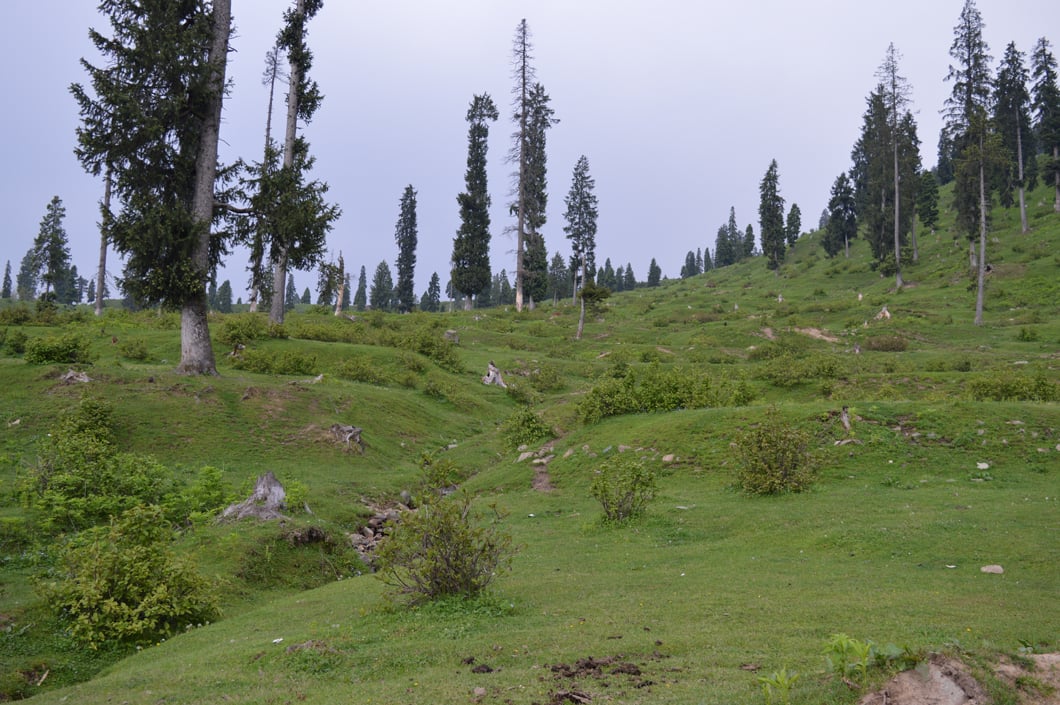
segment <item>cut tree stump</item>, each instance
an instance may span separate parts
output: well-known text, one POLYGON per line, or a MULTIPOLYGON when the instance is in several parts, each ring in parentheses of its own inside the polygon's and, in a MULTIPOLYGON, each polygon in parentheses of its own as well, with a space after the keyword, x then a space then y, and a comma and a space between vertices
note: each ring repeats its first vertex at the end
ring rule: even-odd
POLYGON ((270 471, 258 477, 252 495, 241 502, 231 504, 221 514, 219 521, 234 521, 251 518, 263 520, 287 519, 282 511, 285 507, 285 490, 273 473, 270 471))
POLYGON ((338 441, 345 443, 348 450, 355 444, 362 455, 365 450, 365 444, 361 436, 363 429, 355 426, 339 424, 334 424, 331 428, 331 432, 338 441))

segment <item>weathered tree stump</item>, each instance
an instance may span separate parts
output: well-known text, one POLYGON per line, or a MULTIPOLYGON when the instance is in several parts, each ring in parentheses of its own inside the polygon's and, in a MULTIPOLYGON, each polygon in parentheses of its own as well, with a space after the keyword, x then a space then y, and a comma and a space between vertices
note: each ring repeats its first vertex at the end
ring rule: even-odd
POLYGON ((282 511, 285 507, 285 490, 273 473, 270 471, 258 477, 252 495, 241 502, 231 504, 221 514, 219 521, 233 521, 251 518, 256 518, 260 520, 286 519, 282 511))
POLYGON ((331 428, 331 432, 338 441, 346 443, 345 444, 349 450, 355 443, 359 452, 363 454, 365 450, 365 444, 361 436, 363 429, 350 425, 334 424, 331 428))

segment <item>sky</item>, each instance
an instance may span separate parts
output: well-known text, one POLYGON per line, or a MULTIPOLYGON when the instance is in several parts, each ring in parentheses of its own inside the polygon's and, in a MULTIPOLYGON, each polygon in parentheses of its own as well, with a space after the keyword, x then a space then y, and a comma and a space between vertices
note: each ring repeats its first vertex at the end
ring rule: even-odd
MULTIPOLYGON (((800 207, 804 231, 816 226, 836 176, 848 168, 868 97, 890 42, 900 51, 899 71, 909 81, 925 167, 935 165, 942 108, 951 91, 949 50, 964 0, 748 0, 722 3, 703 0, 449 0, 389 0, 382 2, 327 0, 307 31, 315 62, 310 74, 325 96, 320 109, 303 131, 317 162, 311 177, 329 184, 328 199, 343 210, 328 238, 329 259, 341 253, 355 283, 361 265, 370 279, 381 260, 395 266, 397 251, 394 235, 402 192, 410 184, 417 192, 418 243, 415 280, 417 298, 435 271, 445 286, 459 216, 456 197, 463 189, 467 150, 466 110, 475 94, 490 93, 502 115, 490 128, 488 177, 492 201, 491 269, 515 272, 515 241, 508 209, 514 165, 506 160, 512 143, 512 44, 518 22, 527 19, 538 80, 546 89, 559 122, 548 134, 548 221, 542 229, 549 253, 570 254, 562 216, 575 162, 586 155, 599 203, 596 263, 629 264, 642 282, 654 257, 666 277, 678 277, 688 251, 710 248, 733 207, 741 230, 751 223, 758 234, 759 185, 772 159, 778 161, 781 196, 800 207)), ((92 0, 7 0, 8 35, 0 47, 6 108, 0 112, 4 174, 0 191, 0 258, 11 263, 13 277, 37 233, 51 197, 62 198, 73 263, 87 280, 94 276, 99 255, 98 208, 104 184, 84 172, 73 154, 79 115, 68 86, 89 81, 78 60, 99 62, 87 34, 89 26, 109 35, 110 25, 92 0)), ((233 85, 224 106, 220 159, 258 161, 262 148, 268 94, 261 80, 265 57, 293 0, 232 0, 236 29, 227 74, 233 85)), ((1010 40, 1028 55, 1039 37, 1046 36, 1060 55, 1060 3, 1043 0, 976 0, 995 67, 1010 40)), ((216 281, 230 280, 236 296, 246 300, 247 253, 237 248, 227 259, 216 281)), ((316 288, 316 272, 294 272, 298 292, 316 288)), ((121 262, 112 249, 108 256, 108 277, 121 276, 121 262)), ((282 124, 282 101, 277 101, 275 124, 282 124)))

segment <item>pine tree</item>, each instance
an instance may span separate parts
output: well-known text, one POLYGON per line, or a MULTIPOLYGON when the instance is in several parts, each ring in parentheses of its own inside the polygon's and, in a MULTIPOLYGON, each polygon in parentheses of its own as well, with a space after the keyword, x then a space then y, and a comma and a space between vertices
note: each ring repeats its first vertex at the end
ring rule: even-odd
POLYGON ((922 171, 920 175, 920 181, 917 193, 917 213, 922 224, 927 228, 933 231, 938 222, 938 181, 934 173, 930 171, 922 171))
POLYGON ((1024 64, 1024 55, 1017 48, 1014 42, 1010 42, 1006 49, 996 80, 994 90, 994 123, 998 132, 1006 161, 998 174, 999 180, 997 184, 1001 205, 1007 208, 1014 204, 1013 192, 1017 192, 1022 234, 1029 231, 1024 188, 1033 188, 1036 183, 1037 171, 1036 149, 1030 116, 1031 99, 1027 86, 1029 76, 1024 64))
POLYGON ((63 222, 65 215, 65 209, 59 196, 54 196, 46 208, 46 213, 41 222, 39 232, 34 242, 35 260, 38 264, 39 280, 44 283, 46 298, 53 289, 57 298, 65 298, 59 296, 64 280, 68 274, 70 266, 70 255, 67 237, 63 222))
POLYGON ((972 237, 978 228, 980 244, 979 248, 975 324, 982 325, 985 288, 986 239, 989 192, 987 174, 999 162, 1000 142, 991 131, 988 113, 991 95, 992 80, 989 66, 991 58, 983 35, 983 22, 973 0, 966 0, 949 53, 956 63, 951 68, 946 80, 953 80, 953 91, 948 101, 947 125, 953 133, 958 155, 954 193, 958 226, 972 237))
POLYGON ((528 208, 531 190, 530 136, 532 115, 531 94, 536 73, 531 63, 533 58, 530 31, 525 18, 517 26, 513 46, 513 76, 515 83, 513 90, 513 119, 518 128, 513 136, 515 141, 509 155, 509 161, 517 165, 517 170, 513 176, 515 201, 508 208, 516 217, 516 283, 515 302, 517 311, 522 311, 525 266, 524 257, 526 244, 528 208))
POLYGON ((786 242, 789 247, 793 246, 801 233, 801 211, 797 203, 793 203, 788 212, 785 225, 785 234, 786 242))
POLYGON ((318 266, 317 293, 317 306, 331 307, 334 304, 337 285, 338 266, 332 261, 326 262, 321 261, 318 266))
POLYGON ((740 259, 746 259, 755 256, 755 235, 753 225, 749 223, 746 227, 742 240, 743 247, 740 259))
POLYGON ((308 78, 313 56, 307 44, 307 24, 322 8, 323 0, 295 0, 295 7, 284 12, 284 25, 277 37, 277 46, 286 53, 289 62, 286 124, 281 168, 277 169, 271 163, 271 145, 267 145, 265 163, 259 171, 258 190, 252 202, 256 211, 267 220, 266 233, 271 236, 269 250, 273 273, 273 297, 270 309, 270 322, 282 323, 287 309, 284 286, 288 269, 307 269, 320 260, 325 250, 327 233, 341 212, 337 206, 326 204, 322 198, 329 187, 321 182, 304 183, 305 175, 313 168, 314 160, 310 155, 308 142, 298 134, 298 122, 310 122, 323 99, 317 84, 308 78))
POLYGON ((210 310, 217 311, 217 287, 215 278, 211 278, 208 285, 207 292, 207 300, 210 310))
POLYGON ((695 253, 691 251, 688 251, 680 271, 680 276, 682 279, 689 278, 696 275, 697 271, 695 253))
POLYGON ((901 147, 899 124, 908 102, 911 89, 906 78, 899 74, 898 62, 901 55, 891 42, 888 48, 885 58, 877 72, 885 104, 888 123, 888 133, 893 161, 892 166, 892 183, 891 196, 893 207, 893 252, 895 264, 896 287, 901 288, 903 284, 901 265, 902 223, 901 212, 902 194, 900 186, 902 175, 899 154, 901 147))
POLYGON ((486 169, 487 161, 489 122, 497 120, 499 113, 489 94, 475 95, 465 118, 469 122, 467 168, 465 175, 465 192, 457 196, 460 212, 461 224, 453 243, 452 266, 452 286, 465 296, 465 307, 471 309, 474 297, 490 284, 491 274, 489 257, 490 233, 490 220, 489 211, 491 200, 489 195, 486 169))
POLYGON ((288 273, 286 285, 284 292, 284 306, 285 312, 293 310, 298 300, 298 296, 293 274, 294 273, 288 273))
POLYGON ((549 295, 555 306, 561 298, 565 298, 572 295, 573 285, 571 272, 568 268, 562 255, 558 253, 554 253, 549 265, 549 295))
POLYGON ((647 287, 657 287, 660 283, 662 274, 661 269, 653 257, 648 268, 647 281, 647 287))
POLYGON ((526 252, 524 256, 523 292, 525 301, 532 309, 535 300, 543 300, 547 295, 547 252, 542 228, 547 223, 547 130, 557 123, 553 109, 549 106, 550 98, 541 83, 535 83, 531 89, 528 106, 530 112, 528 120, 526 154, 528 181, 525 199, 526 252))
POLYGON ((785 249, 784 218, 784 199, 780 196, 778 166, 774 158, 760 184, 760 202, 759 209, 761 253, 767 258, 767 268, 777 270, 783 261, 785 249))
POLYGON ((21 261, 20 269, 16 277, 16 290, 19 300, 25 302, 35 300, 37 291, 40 267, 35 250, 31 248, 26 253, 21 261))
POLYGON ((12 296, 12 288, 11 265, 10 260, 7 260, 5 267, 2 286, 0 290, 0 298, 5 299, 10 299, 12 296))
POLYGON ((853 186, 845 171, 837 177, 832 187, 828 207, 829 219, 822 238, 822 244, 828 257, 834 257, 842 250, 849 258, 849 241, 856 237, 858 227, 855 194, 853 186))
POLYGON ((595 181, 589 173, 589 165, 586 155, 581 155, 574 166, 570 190, 565 199, 566 210, 564 216, 567 224, 563 229, 571 243, 575 292, 585 283, 589 269, 595 268, 595 239, 597 231, 598 203, 595 193, 595 181))
POLYGON ((623 290, 627 291, 631 291, 635 289, 637 285, 636 278, 631 265, 628 261, 624 271, 624 283, 623 290))
POLYGON ((309 305, 312 303, 311 294, 311 289, 307 286, 304 290, 300 299, 300 303, 307 305, 309 305))
POLYGON ((392 309, 393 295, 393 281, 389 265, 383 260, 377 267, 371 286, 369 294, 369 304, 373 310, 388 311, 392 309))
POLYGON ((1057 62, 1050 49, 1050 43, 1043 37, 1038 40, 1032 55, 1033 103, 1037 140, 1041 150, 1049 157, 1043 173, 1044 178, 1054 184, 1054 212, 1060 212, 1060 83, 1058 83, 1057 62))
POLYGON ((437 273, 433 272, 429 282, 428 287, 421 301, 421 309, 428 312, 436 312, 440 311, 441 305, 441 298, 440 279, 437 273))
POLYGON ((414 274, 418 233, 416 207, 416 192, 410 184, 404 190, 400 203, 400 214, 395 229, 395 239, 398 246, 397 269, 397 281, 394 294, 398 311, 404 313, 410 312, 415 307, 414 286, 414 274))
POLYGON ((704 247, 703 252, 703 271, 708 272, 714 268, 714 263, 710 253, 709 248, 704 247))
POLYGON ((110 39, 91 29, 88 36, 104 59, 102 68, 81 60, 92 81, 92 96, 79 83, 70 87, 81 113, 76 153, 86 171, 95 176, 105 172, 113 176, 115 196, 125 205, 108 230, 112 244, 126 259, 123 286, 141 301, 167 303, 181 308, 181 359, 177 371, 186 374, 217 374, 207 322, 206 282, 224 248, 224 236, 211 233, 216 197, 217 154, 231 21, 231 0, 216 0, 212 3, 174 3, 167 0, 113 0, 103 5, 114 34, 110 39))
POLYGON ((222 313, 231 313, 233 301, 232 296, 232 287, 230 281, 226 279, 218 288, 217 293, 217 310, 222 313))
POLYGON ((366 270, 363 264, 360 269, 357 288, 353 298, 353 307, 358 311, 364 311, 367 303, 367 289, 366 270))

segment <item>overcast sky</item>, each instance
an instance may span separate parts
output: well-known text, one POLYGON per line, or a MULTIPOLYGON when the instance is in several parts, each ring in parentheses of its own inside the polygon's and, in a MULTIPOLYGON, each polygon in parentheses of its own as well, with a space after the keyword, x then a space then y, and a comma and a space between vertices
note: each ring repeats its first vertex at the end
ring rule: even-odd
MULTIPOLYGON (((379 261, 396 262, 394 233, 402 191, 409 183, 418 191, 417 297, 434 271, 445 285, 459 215, 455 196, 463 190, 467 143, 466 110, 474 94, 489 92, 503 114, 490 130, 489 176, 493 207, 492 270, 514 272, 514 237, 507 235, 512 165, 505 160, 511 144, 512 41, 517 23, 525 16, 531 31, 538 80, 545 86, 560 123, 548 134, 549 217, 543 230, 549 254, 571 252, 563 231, 563 205, 576 159, 586 154, 599 201, 598 264, 631 265, 642 282, 654 256, 667 277, 678 277, 686 251, 713 246, 716 232, 734 206, 738 225, 758 229, 758 186, 772 158, 778 161, 781 195, 802 210, 804 230, 816 225, 835 177, 847 168, 877 70, 891 41, 902 55, 900 70, 910 83, 925 167, 935 165, 942 104, 950 92, 948 51, 964 0, 749 0, 725 3, 702 0, 451 0, 394 0, 367 2, 328 0, 308 29, 315 62, 311 73, 326 98, 305 134, 318 161, 313 177, 330 184, 329 198, 344 212, 328 239, 332 257, 340 251, 354 278, 363 264, 370 280, 379 261)), ((78 59, 95 57, 86 33, 90 26, 109 35, 109 24, 91 0, 7 0, 6 40, 0 44, 6 109, 0 111, 4 166, 0 260, 10 260, 14 276, 53 195, 63 200, 74 265, 87 280, 94 276, 99 246, 97 220, 103 182, 86 175, 73 155, 78 113, 68 85, 88 82, 78 59)), ((221 129, 221 160, 261 159, 267 95, 260 76, 289 0, 232 0, 236 29, 228 71, 233 84, 221 129)), ((1028 55, 1040 36, 1060 43, 1060 3, 1038 0, 977 0, 995 67, 1010 40, 1028 55)), ((246 253, 236 250, 217 279, 230 279, 236 295, 246 298, 246 253)), ((315 289, 316 273, 295 272, 298 290, 315 289)), ((122 266, 112 251, 107 266, 112 277, 122 266)))

